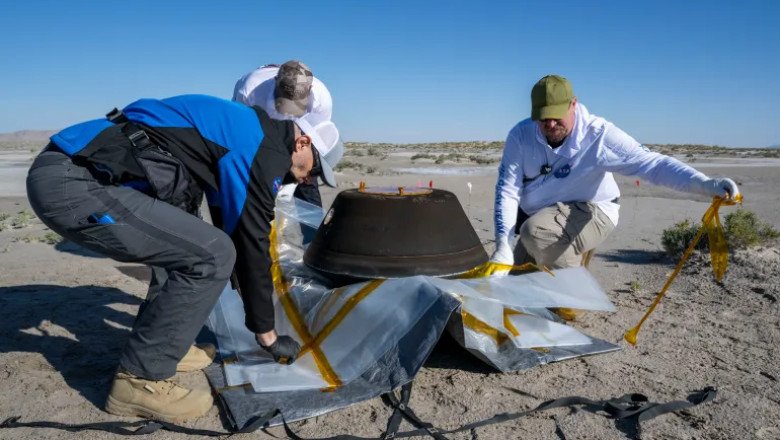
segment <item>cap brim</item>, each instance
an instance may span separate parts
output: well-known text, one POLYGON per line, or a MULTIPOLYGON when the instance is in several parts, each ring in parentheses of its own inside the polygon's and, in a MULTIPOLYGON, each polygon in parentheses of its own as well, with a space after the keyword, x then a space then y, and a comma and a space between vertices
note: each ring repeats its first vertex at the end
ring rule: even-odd
POLYGON ((563 119, 567 114, 570 105, 567 101, 567 103, 552 105, 544 106, 540 108, 532 108, 532 113, 531 117, 533 120, 556 119, 563 119))
POLYGON ((275 107, 278 112, 283 114, 290 115, 297 117, 303 116, 306 112, 307 107, 308 103, 308 99, 294 100, 280 97, 275 99, 275 107))
POLYGON ((320 176, 324 183, 329 186, 335 188, 337 185, 335 177, 334 171, 330 165, 320 156, 319 156, 321 172, 320 176))
POLYGON ((317 155, 317 157, 321 171, 320 176, 325 184, 332 187, 336 187, 336 182, 334 172, 332 167, 320 152, 320 149, 327 148, 328 147, 311 124, 306 118, 300 118, 295 120, 296 122, 303 132, 311 138, 314 148, 312 148, 312 153, 317 155))

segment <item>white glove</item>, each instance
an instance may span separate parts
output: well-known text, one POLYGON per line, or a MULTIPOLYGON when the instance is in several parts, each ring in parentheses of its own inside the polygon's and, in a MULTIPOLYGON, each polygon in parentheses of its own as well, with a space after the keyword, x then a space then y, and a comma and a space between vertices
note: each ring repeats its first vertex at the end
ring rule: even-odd
POLYGON ((698 193, 709 196, 725 197, 733 199, 740 193, 736 183, 732 179, 726 178, 717 178, 713 179, 709 179, 702 181, 694 181, 692 187, 693 190, 698 193))
MULTIPOLYGON (((514 264, 514 257, 513 250, 509 243, 508 237, 502 237, 496 241, 496 248, 491 257, 489 262, 506 265, 510 266, 514 264)), ((502 269, 494 271, 494 275, 507 275, 511 269, 506 269, 502 269)))

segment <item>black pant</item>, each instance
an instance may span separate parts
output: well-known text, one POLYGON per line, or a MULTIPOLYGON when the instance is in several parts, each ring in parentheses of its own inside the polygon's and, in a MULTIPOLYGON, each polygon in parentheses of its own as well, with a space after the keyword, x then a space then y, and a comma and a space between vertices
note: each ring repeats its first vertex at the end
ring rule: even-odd
POLYGON ((188 350, 216 302, 232 271, 236 256, 232 241, 224 232, 188 213, 131 188, 100 183, 88 168, 74 164, 68 156, 55 149, 48 148, 35 159, 27 177, 28 198, 34 211, 47 226, 69 240, 119 261, 142 263, 153 267, 160 276, 156 276, 144 307, 140 310, 120 360, 120 366, 135 375, 154 380, 169 378, 175 374, 176 365, 188 350))

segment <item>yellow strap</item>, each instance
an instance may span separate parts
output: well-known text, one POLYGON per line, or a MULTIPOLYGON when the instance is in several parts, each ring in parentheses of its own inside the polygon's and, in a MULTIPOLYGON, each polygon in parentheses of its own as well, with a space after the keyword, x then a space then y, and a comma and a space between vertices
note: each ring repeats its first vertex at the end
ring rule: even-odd
POLYGON ((503 319, 504 327, 515 337, 519 337, 520 333, 513 324, 510 319, 511 316, 516 315, 523 315, 524 313, 517 311, 512 309, 504 308, 503 313, 503 319))
MULTIPOLYGON (((310 345, 313 339, 306 326, 304 320, 292 298, 289 294, 289 288, 280 265, 277 247, 278 237, 276 222, 273 222, 269 236, 270 244, 270 254, 272 261, 271 271, 274 289, 278 296, 287 316, 296 332, 303 341, 305 345, 310 345)), ((312 346, 312 355, 321 375, 328 385, 325 391, 342 385, 342 382, 332 367, 319 346, 312 346)), ((299 359, 303 354, 302 350, 298 357, 299 359)))
POLYGON ((545 266, 531 263, 527 263, 520 265, 512 265, 504 264, 488 261, 457 276, 458 279, 466 279, 487 277, 494 274, 495 272, 505 270, 520 270, 518 271, 533 269, 546 272, 551 275, 555 276, 553 272, 545 266))
POLYGON ((322 330, 318 333, 314 339, 304 345, 301 350, 301 355, 319 346, 346 317, 360 302, 380 286, 385 280, 380 279, 370 281, 353 296, 347 300, 340 310, 338 310, 332 319, 323 326, 322 330))
POLYGON ((499 346, 504 342, 508 340, 508 336, 499 330, 480 320, 478 318, 462 309, 461 311, 462 321, 465 326, 479 333, 485 334, 493 339, 497 346, 499 346))
POLYGON ((637 325, 625 332, 624 339, 632 345, 636 344, 638 333, 642 325, 665 295, 668 289, 695 248, 704 233, 707 232, 709 238, 711 261, 715 278, 719 283, 725 273, 728 261, 728 250, 724 233, 719 218, 718 210, 721 205, 733 205, 737 203, 742 203, 742 195, 740 194, 733 198, 714 197, 713 202, 702 217, 703 224, 694 237, 670 276, 645 314, 637 325))

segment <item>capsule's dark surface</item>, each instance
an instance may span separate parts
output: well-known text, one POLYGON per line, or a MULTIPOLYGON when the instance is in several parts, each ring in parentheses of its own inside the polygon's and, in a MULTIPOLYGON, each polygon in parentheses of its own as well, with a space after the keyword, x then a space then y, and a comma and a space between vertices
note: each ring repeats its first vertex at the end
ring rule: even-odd
POLYGON ((447 276, 464 272, 487 261, 488 256, 455 195, 445 190, 421 188, 366 188, 346 190, 338 194, 304 256, 305 264, 323 273, 361 278, 392 278, 416 275, 447 276))

